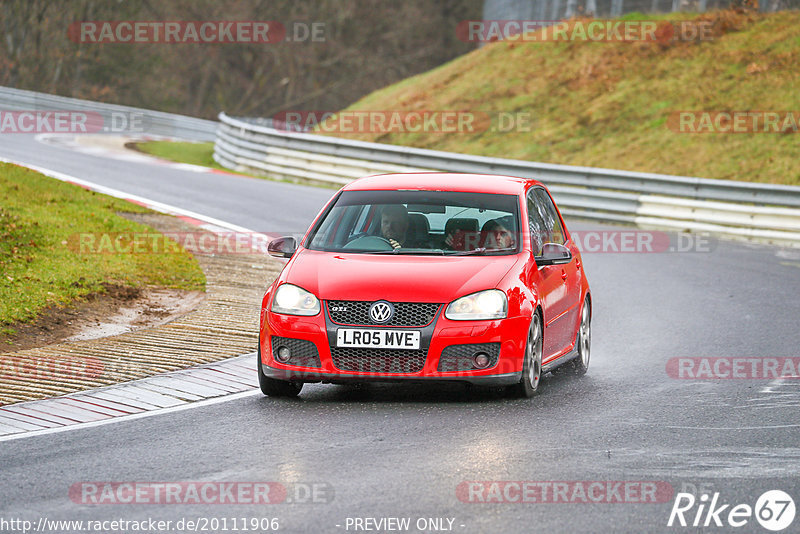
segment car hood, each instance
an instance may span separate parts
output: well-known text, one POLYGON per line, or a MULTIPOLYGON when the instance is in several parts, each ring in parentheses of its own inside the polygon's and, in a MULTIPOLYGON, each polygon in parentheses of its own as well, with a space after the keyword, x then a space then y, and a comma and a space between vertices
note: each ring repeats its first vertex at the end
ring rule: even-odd
POLYGON ((521 261, 519 255, 501 256, 445 256, 377 255, 322 252, 303 249, 294 257, 285 277, 285 281, 307 289, 323 300, 387 300, 395 302, 426 302, 445 303, 461 296, 482 290, 496 287, 517 261, 521 261))

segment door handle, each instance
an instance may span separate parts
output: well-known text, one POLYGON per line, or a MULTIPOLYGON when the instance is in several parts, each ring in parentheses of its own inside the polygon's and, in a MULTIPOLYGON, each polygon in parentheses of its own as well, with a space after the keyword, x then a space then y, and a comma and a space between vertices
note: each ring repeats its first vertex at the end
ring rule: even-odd
POLYGON ((566 271, 562 269, 562 271, 561 276, 562 280, 566 281, 567 277, 567 275, 566 271))

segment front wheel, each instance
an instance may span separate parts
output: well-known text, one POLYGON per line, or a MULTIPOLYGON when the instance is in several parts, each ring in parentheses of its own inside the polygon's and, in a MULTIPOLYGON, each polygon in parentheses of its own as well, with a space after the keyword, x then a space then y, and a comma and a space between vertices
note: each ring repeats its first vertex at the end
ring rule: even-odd
POLYGON ((591 315, 590 302, 587 295, 584 301, 581 313, 581 321, 578 333, 578 356, 573 360, 572 367, 573 373, 577 375, 583 375, 587 372, 589 364, 591 349, 591 315))
POLYGON ((278 397, 294 397, 298 396, 304 384, 300 382, 293 382, 274 379, 268 377, 263 373, 261 355, 260 341, 257 353, 257 364, 259 383, 260 388, 263 394, 267 396, 278 397))
POLYGON ((541 380, 542 368, 542 353, 543 349, 541 320, 537 312, 533 317, 527 339, 522 371, 521 381, 517 384, 510 386, 510 393, 514 396, 529 398, 537 394, 541 380))

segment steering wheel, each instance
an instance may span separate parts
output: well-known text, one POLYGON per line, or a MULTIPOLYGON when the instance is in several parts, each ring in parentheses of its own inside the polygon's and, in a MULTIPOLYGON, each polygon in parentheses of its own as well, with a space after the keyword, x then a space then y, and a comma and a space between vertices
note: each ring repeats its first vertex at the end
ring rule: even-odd
POLYGON ((372 251, 390 251, 395 249, 388 240, 379 236, 361 236, 344 245, 343 249, 358 249, 372 251))

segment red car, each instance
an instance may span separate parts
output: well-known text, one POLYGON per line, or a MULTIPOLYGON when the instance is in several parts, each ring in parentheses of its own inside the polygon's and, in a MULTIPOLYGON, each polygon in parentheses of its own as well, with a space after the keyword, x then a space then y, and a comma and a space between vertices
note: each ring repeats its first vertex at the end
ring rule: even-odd
POLYGON ((305 382, 342 383, 349 381, 458 381, 476 385, 505 386, 512 394, 529 397, 537 392, 542 374, 564 365, 579 375, 585 373, 589 364, 591 333, 591 298, 580 255, 547 189, 537 180, 500 176, 440 173, 378 175, 359 179, 342 188, 326 205, 299 244, 291 237, 276 238, 268 247, 271 255, 291 259, 263 296, 258 353, 258 373, 262 393, 272 396, 297 396, 305 382))

